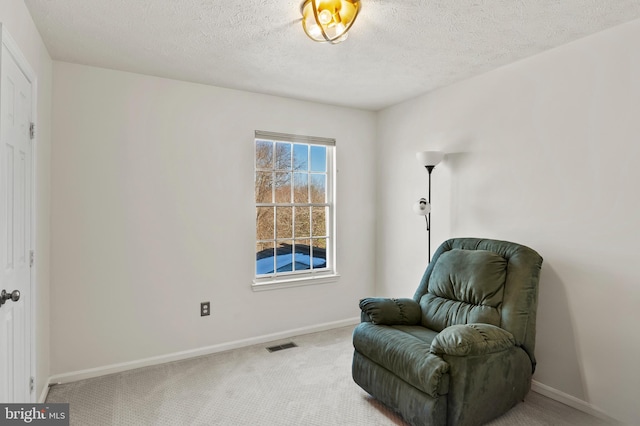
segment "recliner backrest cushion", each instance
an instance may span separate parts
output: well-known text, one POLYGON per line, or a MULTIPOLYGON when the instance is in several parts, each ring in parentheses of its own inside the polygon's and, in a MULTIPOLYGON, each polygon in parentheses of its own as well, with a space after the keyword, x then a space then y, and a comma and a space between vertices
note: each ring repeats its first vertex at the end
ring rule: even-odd
POLYGON ((473 250, 453 249, 441 254, 434 265, 429 282, 428 290, 421 298, 419 302, 422 310, 422 325, 438 332, 451 325, 474 323, 485 323, 497 326, 501 325, 501 310, 507 273, 507 260, 495 252, 484 250, 473 250))

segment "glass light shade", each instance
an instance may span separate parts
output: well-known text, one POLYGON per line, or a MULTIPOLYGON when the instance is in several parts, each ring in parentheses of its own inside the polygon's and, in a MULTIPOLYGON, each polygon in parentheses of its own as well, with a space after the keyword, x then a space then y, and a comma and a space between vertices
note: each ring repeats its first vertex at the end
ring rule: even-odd
POLYGON ((301 12, 303 16, 302 23, 304 31, 312 40, 320 42, 328 42, 334 44, 344 41, 347 37, 347 33, 353 24, 360 10, 360 0, 304 0, 301 6, 301 12))
POLYGON ((435 166, 441 162, 444 156, 444 152, 440 151, 423 151, 416 153, 416 157, 419 163, 424 166, 435 166))
POLYGON ((416 214, 421 215, 425 215, 429 214, 431 210, 431 206, 430 205, 425 198, 421 198, 419 201, 415 202, 413 206, 413 210, 416 214))

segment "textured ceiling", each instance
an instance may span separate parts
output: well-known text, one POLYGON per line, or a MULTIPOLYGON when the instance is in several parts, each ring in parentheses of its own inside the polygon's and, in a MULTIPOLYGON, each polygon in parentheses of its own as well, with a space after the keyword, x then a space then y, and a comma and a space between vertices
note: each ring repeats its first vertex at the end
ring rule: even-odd
POLYGON ((294 0, 25 0, 52 57, 57 60, 146 74, 218 86, 345 106, 376 110, 614 26, 640 17, 640 0, 362 0, 362 10, 347 40, 337 45, 315 43, 306 37, 300 25, 300 1, 294 0))

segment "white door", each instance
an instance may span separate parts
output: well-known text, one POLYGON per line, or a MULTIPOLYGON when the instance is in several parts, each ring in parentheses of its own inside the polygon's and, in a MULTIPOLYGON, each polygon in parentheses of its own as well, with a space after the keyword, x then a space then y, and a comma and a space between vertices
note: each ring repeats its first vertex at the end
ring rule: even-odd
POLYGON ((3 41, 0 62, 0 213, 0 291, 5 290, 5 297, 0 296, 0 302, 5 301, 0 307, 0 403, 24 403, 31 402, 29 381, 31 373, 30 298, 31 267, 30 263, 31 239, 31 141, 30 133, 31 111, 31 84, 20 68, 3 41), (17 300, 10 299, 12 294, 17 300))

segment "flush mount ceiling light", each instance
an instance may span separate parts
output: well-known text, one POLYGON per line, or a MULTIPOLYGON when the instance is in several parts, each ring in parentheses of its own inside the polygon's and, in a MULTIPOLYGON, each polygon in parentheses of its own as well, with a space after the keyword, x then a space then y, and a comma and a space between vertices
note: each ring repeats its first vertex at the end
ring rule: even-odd
POLYGON ((360 10, 360 0, 304 0, 301 6, 301 12, 303 16, 302 22, 305 33, 314 41, 336 44, 346 40, 349 30, 353 24, 360 10))

